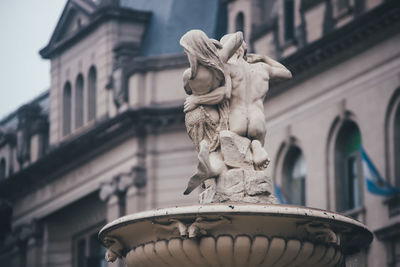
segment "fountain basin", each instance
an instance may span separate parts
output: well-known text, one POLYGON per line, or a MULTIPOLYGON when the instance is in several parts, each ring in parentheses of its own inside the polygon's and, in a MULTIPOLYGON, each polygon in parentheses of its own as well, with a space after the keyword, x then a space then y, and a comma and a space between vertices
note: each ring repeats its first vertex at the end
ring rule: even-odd
POLYGON ((293 206, 275 205, 224 203, 187 206, 153 210, 133 214, 122 217, 108 224, 102 228, 98 237, 107 248, 106 257, 107 261, 113 261, 119 258, 123 258, 128 266, 312 266, 337 266, 343 264, 345 255, 350 255, 369 245, 373 238, 372 233, 361 223, 351 218, 332 212, 317 209, 293 206))

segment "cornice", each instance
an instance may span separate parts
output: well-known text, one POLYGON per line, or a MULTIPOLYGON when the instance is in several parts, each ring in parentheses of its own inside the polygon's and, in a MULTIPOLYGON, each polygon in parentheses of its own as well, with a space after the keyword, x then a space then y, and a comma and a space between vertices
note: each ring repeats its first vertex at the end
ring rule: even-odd
POLYGON ((397 222, 374 231, 374 233, 379 240, 383 240, 384 241, 393 239, 400 236, 400 222, 397 222))
POLYGON ((326 2, 331 0, 302 0, 300 6, 300 11, 303 12, 321 3, 326 2))
POLYGON ((167 69, 177 68, 184 67, 189 67, 189 63, 186 55, 182 53, 183 54, 176 54, 157 56, 142 58, 135 58, 127 65, 126 69, 127 77, 131 76, 132 74, 137 72, 156 71, 167 69))
POLYGON ((28 192, 49 179, 55 179, 58 177, 49 178, 60 169, 67 164, 71 163, 75 159, 81 158, 92 151, 122 136, 127 136, 126 133, 131 131, 134 136, 144 131, 151 131, 157 129, 165 129, 175 125, 184 126, 184 116, 182 104, 168 107, 153 106, 127 110, 113 118, 102 121, 89 130, 75 137, 69 139, 55 147, 51 148, 49 152, 34 163, 8 177, 8 178, 0 182, 0 198, 11 200, 28 192))
POLYGON ((252 43, 258 39, 262 37, 269 32, 276 30, 277 30, 278 24, 277 19, 274 19, 269 22, 269 23, 262 25, 258 27, 255 27, 252 31, 250 39, 250 43, 252 43))
POLYGON ((272 85, 268 96, 271 97, 275 96, 290 88, 294 84, 308 75, 314 75, 318 73, 331 65, 352 57, 359 53, 397 33, 400 26, 400 1, 392 0, 386 2, 374 9, 356 18, 351 22, 344 26, 331 32, 320 39, 303 47, 293 54, 280 60, 292 73, 295 78, 293 80, 272 85))

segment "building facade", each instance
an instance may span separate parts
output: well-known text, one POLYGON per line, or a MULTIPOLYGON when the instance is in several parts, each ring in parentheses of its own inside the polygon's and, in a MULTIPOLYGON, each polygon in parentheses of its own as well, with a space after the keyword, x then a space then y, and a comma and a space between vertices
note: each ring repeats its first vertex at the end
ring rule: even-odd
POLYGON ((49 42, 39 53, 51 62, 51 83, 48 91, 0 121, 0 260, 4 266, 62 266, 81 267, 118 266, 122 263, 107 264, 104 260, 104 250, 98 242, 97 233, 101 226, 125 214, 151 209, 197 203, 197 191, 188 196, 182 195, 188 179, 195 169, 197 162, 194 146, 186 133, 182 106, 186 95, 183 89, 182 73, 189 65, 178 40, 189 29, 202 29, 211 38, 219 39, 226 32, 243 31, 250 52, 268 55, 280 61, 292 71, 294 78, 290 81, 272 84, 265 101, 267 129, 266 148, 272 161, 267 170, 288 203, 337 211, 353 217, 366 224, 375 233, 375 239, 369 248, 346 260, 348 266, 400 266, 400 197, 374 195, 368 189, 363 175, 360 148, 364 149, 380 174, 393 186, 400 187, 400 6, 397 0, 201 0, 97 0, 69 0, 49 42))

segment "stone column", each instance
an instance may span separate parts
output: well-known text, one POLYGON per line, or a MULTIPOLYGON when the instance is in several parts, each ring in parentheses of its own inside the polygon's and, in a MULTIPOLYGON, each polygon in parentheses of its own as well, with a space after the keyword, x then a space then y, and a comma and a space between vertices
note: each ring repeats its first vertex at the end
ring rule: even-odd
POLYGON ((146 169, 142 167, 133 167, 130 173, 122 173, 116 176, 108 183, 103 183, 100 187, 100 199, 107 202, 107 220, 110 221, 114 220, 128 213, 136 212, 144 209, 144 188, 146 184, 146 169))
POLYGON ((141 211, 145 209, 145 195, 146 197, 145 187, 147 183, 146 169, 143 167, 133 167, 132 170, 133 182, 133 186, 129 187, 126 194, 126 213, 129 214, 141 211))

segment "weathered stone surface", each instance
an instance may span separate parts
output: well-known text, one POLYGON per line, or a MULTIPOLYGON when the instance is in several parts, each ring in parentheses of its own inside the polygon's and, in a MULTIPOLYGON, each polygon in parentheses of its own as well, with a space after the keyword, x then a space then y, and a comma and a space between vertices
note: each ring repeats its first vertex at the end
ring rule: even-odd
POLYGON ((245 190, 247 194, 247 195, 252 196, 257 195, 264 194, 268 195, 272 193, 273 188, 272 187, 272 180, 265 175, 267 174, 263 171, 258 171, 246 170, 244 171, 245 183, 245 190))
POLYGON ((204 204, 211 203, 214 198, 216 191, 216 184, 215 179, 210 179, 205 182, 206 185, 206 189, 202 192, 199 195, 199 202, 200 204, 204 204))
POLYGON ((216 191, 212 202, 216 203, 219 202, 234 202, 257 203, 263 203, 267 204, 272 203, 277 203, 276 199, 271 195, 272 191, 272 183, 271 179, 267 177, 265 171, 260 171, 237 169, 230 169, 222 174, 217 180, 216 187, 216 191))
POLYGON ((253 169, 252 152, 251 154, 250 146, 251 142, 248 138, 242 137, 238 135, 233 132, 225 130, 220 132, 221 149, 225 164, 229 166, 234 168, 253 169))

